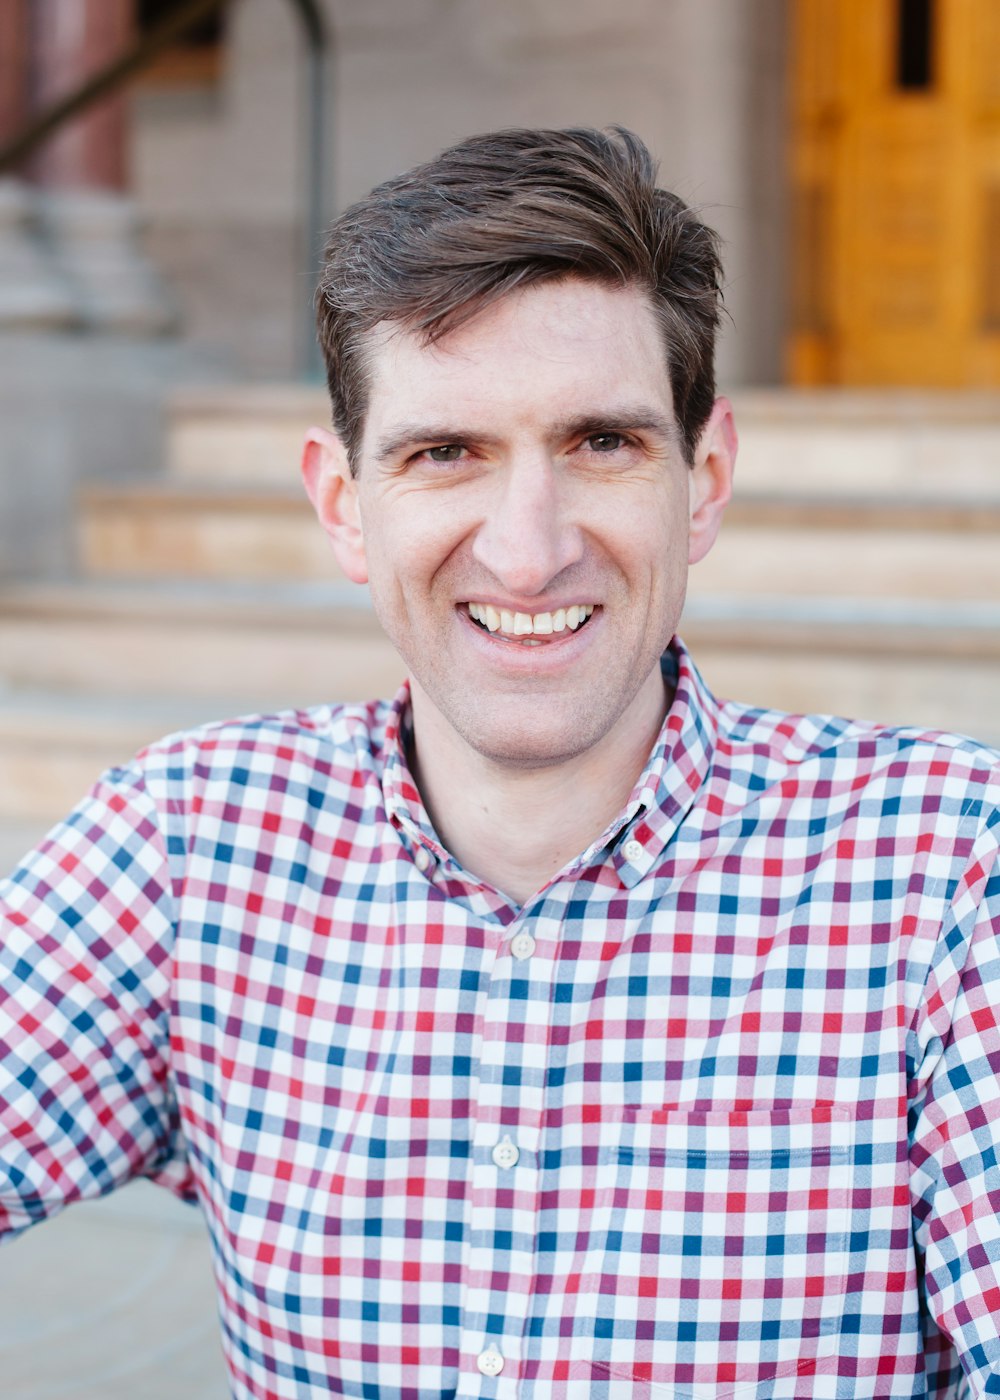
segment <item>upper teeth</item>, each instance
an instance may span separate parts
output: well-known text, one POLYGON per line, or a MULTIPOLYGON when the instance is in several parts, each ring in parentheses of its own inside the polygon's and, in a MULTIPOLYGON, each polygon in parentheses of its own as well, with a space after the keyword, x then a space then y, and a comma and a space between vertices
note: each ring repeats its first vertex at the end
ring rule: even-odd
POLYGON ((567 630, 574 631, 594 612, 594 605, 584 604, 531 614, 500 609, 488 604, 469 602, 468 609, 470 616, 489 630, 515 636, 547 635, 567 630))

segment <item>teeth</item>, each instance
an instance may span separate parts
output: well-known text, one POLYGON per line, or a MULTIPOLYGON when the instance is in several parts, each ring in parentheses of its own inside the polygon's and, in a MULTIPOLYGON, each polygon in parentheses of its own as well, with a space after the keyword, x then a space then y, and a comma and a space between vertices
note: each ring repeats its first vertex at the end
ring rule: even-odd
POLYGON ((468 602, 469 616, 493 633, 500 632, 509 636, 523 638, 538 637, 561 633, 566 630, 575 631, 592 615, 595 606, 590 604, 573 605, 550 612, 531 614, 496 608, 488 603, 468 602))

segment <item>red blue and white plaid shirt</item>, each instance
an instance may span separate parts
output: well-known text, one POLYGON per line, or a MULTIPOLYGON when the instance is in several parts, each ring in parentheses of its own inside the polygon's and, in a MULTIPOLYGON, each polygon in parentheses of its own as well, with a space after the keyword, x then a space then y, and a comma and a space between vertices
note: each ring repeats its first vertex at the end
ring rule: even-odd
POLYGON ((597 841, 520 908, 455 864, 434 833, 406 765, 406 701, 319 709, 217 725, 165 741, 108 776, 0 891, 0 1227, 10 1233, 142 1173, 199 1202, 212 1235, 226 1356, 235 1397, 582 1400, 733 1396, 783 1400, 1000 1395, 1000 867, 998 757, 965 740, 716 703, 678 647, 676 701, 626 808, 597 841))

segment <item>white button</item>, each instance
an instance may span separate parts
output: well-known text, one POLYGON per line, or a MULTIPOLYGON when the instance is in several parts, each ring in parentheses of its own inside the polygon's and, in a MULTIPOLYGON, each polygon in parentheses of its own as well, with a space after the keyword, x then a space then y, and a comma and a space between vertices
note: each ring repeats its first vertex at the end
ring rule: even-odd
POLYGON ((504 1365, 504 1359, 494 1344, 477 1357, 477 1367, 484 1376, 496 1376, 502 1372, 504 1365))
POLYGON ((414 858, 418 869, 422 872, 426 872, 432 866, 432 856, 424 846, 418 846, 414 858))
POLYGON ((623 847, 623 854, 626 860, 630 862, 634 862, 640 860, 644 854, 642 845, 636 839, 631 839, 626 841, 623 847))
POLYGON ((511 954, 518 960, 524 960, 531 957, 535 951, 536 945, 534 937, 525 931, 513 936, 510 945, 511 954))
POLYGON ((502 1141, 494 1146, 491 1154, 493 1162, 499 1167, 506 1169, 513 1167, 519 1161, 519 1150, 507 1134, 502 1141))

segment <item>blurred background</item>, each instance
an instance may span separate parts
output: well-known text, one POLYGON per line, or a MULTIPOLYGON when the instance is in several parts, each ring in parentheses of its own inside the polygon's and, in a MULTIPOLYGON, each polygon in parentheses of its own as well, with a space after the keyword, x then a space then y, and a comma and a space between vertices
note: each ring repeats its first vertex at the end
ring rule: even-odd
MULTIPOLYGON (((6 867, 74 803, 100 769, 165 731, 225 714, 391 691, 402 673, 362 594, 342 581, 297 484, 301 429, 329 416, 311 338, 310 304, 322 224, 372 185, 474 131, 508 125, 628 124, 660 158, 662 182, 693 203, 726 240, 728 314, 719 355, 720 388, 733 396, 742 440, 737 497, 717 549, 694 572, 683 632, 716 690, 755 702, 949 728, 1000 743, 1000 10, 992 0, 333 0, 0 0, 0 866, 6 867)), ((198 1219, 140 1186, 35 1233, 0 1256, 0 1363, 6 1397, 223 1396, 207 1258, 198 1219)))

